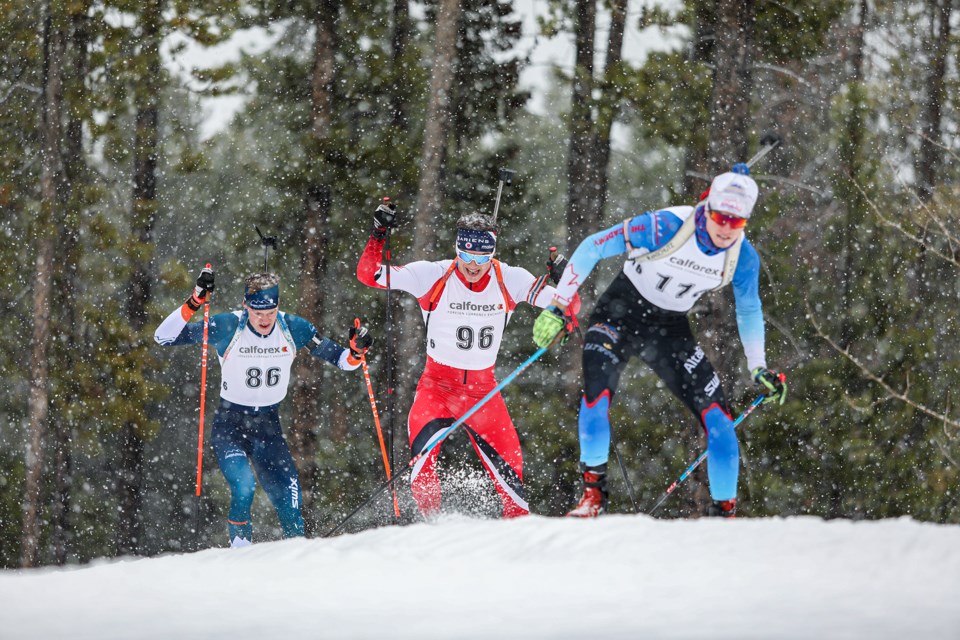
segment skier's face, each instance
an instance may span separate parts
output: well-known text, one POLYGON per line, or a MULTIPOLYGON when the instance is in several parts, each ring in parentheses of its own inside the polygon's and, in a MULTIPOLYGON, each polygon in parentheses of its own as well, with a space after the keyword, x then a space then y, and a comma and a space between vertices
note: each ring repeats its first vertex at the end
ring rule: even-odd
POLYGON ((250 324, 256 332, 262 335, 268 335, 272 330, 276 321, 278 312, 278 308, 263 310, 251 309, 245 302, 244 306, 247 310, 248 314, 248 320, 250 324))
MULTIPOLYGON (((725 222, 721 223, 716 221, 713 216, 706 215, 706 228, 710 238, 714 245, 721 249, 726 249, 733 245, 739 238, 743 231, 743 227, 736 228, 725 222)), ((722 219, 723 216, 717 216, 722 219)), ((722 214, 725 212, 718 212, 722 214)))
POLYGON ((475 255, 485 257, 491 254, 467 251, 458 252, 457 260, 457 268, 464 277, 468 283, 472 283, 477 282, 488 272, 492 265, 492 261, 488 259, 482 264, 477 264, 475 261, 462 259, 461 255, 471 256, 475 255))

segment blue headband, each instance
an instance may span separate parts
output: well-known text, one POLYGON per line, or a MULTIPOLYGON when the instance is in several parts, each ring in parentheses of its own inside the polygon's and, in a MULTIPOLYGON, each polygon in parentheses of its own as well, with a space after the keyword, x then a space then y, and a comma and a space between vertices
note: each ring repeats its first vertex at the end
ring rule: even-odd
POLYGON ((278 307, 279 295, 279 284, 275 286, 254 292, 246 291, 244 297, 246 304, 251 308, 257 310, 268 310, 278 307))
POLYGON ((458 250, 485 253, 494 253, 496 246, 496 234, 491 231, 485 231, 470 229, 459 228, 457 231, 457 240, 456 245, 458 250))

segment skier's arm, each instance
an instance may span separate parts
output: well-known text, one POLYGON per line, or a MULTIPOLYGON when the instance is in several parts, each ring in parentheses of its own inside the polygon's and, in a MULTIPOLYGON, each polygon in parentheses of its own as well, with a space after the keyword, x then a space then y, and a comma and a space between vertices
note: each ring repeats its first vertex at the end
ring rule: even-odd
POLYGON ((759 255, 745 237, 733 280, 733 285, 736 307, 736 317, 739 335, 747 360, 748 371, 766 367, 765 348, 765 332, 763 312, 759 292, 759 282, 760 264, 759 255))
MULTIPOLYGON (((434 262, 419 261, 400 266, 390 265, 390 285, 392 289, 408 292, 417 297, 423 296, 443 273, 444 269, 434 262)), ((382 263, 384 240, 371 236, 360 259, 357 269, 357 277, 360 282, 368 286, 380 289, 386 289, 387 275, 382 263)))
POLYGON ((215 290, 215 281, 213 268, 208 264, 201 271, 196 281, 195 289, 178 310, 170 314, 155 331, 155 341, 164 346, 176 344, 188 344, 191 342, 175 342, 193 315, 204 303, 207 299, 208 294, 215 290))
POLYGON ((287 314, 285 320, 298 349, 304 347, 308 348, 310 354, 338 367, 342 370, 350 371, 360 367, 361 360, 348 349, 343 347, 336 342, 325 336, 320 335, 312 323, 301 317, 287 314))
MULTIPOLYGON (((154 334, 155 341, 162 346, 175 346, 201 343, 203 339, 203 323, 196 323, 188 324, 182 307, 173 312, 159 325, 154 334)), ((209 326, 208 341, 212 344, 217 346, 219 352, 223 353, 220 345, 231 338, 238 324, 238 317, 231 313, 222 313, 211 316, 209 326)))
MULTIPOLYGON (((575 250, 561 276, 553 302, 561 310, 565 309, 571 302, 578 289, 601 260, 626 253, 627 249, 623 234, 624 226, 622 222, 585 238, 575 250)), ((653 212, 636 216, 629 221, 630 241, 634 248, 644 248, 652 250, 658 247, 663 241, 658 218, 666 214, 662 212, 653 212)))
MULTIPOLYGON (((550 305, 556 294, 556 289, 547 283, 550 277, 549 272, 537 278, 524 268, 505 266, 504 271, 505 284, 514 300, 521 301, 536 307, 543 309, 550 305)), ((575 301, 572 305, 574 315, 580 311, 579 296, 574 294, 575 301)))
MULTIPOLYGON (((193 315, 203 304, 215 289, 214 271, 208 263, 201 271, 196 280, 195 288, 191 296, 176 310, 169 315, 156 329, 154 336, 156 342, 164 346, 173 346, 202 343, 203 337, 203 327, 202 323, 187 324, 193 315)), ((238 323, 237 317, 229 313, 213 315, 209 323, 208 339, 211 344, 217 345, 232 336, 238 323)))

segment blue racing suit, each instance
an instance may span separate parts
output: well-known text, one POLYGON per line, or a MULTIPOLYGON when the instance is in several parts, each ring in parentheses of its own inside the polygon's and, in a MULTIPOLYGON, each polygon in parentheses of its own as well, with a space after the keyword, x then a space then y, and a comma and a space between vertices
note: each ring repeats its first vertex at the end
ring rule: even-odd
MULTIPOLYGON (((210 318, 208 340, 216 349, 223 371, 220 393, 221 400, 213 421, 211 443, 231 493, 228 523, 230 539, 252 540, 251 508, 256 486, 255 473, 276 511, 284 537, 304 536, 304 523, 301 513, 302 496, 297 469, 281 430, 278 408, 287 391, 291 363, 299 349, 308 345, 311 354, 346 370, 355 369, 360 363, 345 349, 328 338, 319 336, 314 326, 304 318, 280 312, 270 334, 260 335, 247 320, 246 312, 218 313, 210 318)), ((155 340, 165 346, 203 343, 203 323, 186 324, 192 310, 181 308, 170 315, 156 331, 155 340)))
MULTIPOLYGON (((702 422, 708 439, 708 474, 712 499, 727 500, 736 497, 739 463, 739 446, 718 376, 693 335, 686 315, 698 297, 722 283, 723 251, 713 246, 701 220, 702 211, 683 206, 646 213, 586 238, 574 252, 557 288, 557 298, 565 302, 587 277, 600 260, 630 252, 633 257, 657 250, 673 238, 688 215, 697 215, 696 232, 673 254, 644 262, 626 261, 624 268, 601 296, 589 320, 584 339, 583 366, 585 388, 578 419, 582 466, 597 467, 607 464, 611 437, 608 411, 622 372, 630 358, 639 355, 702 422)), ((765 365, 763 313, 758 292, 760 260, 756 251, 744 236, 732 281, 736 303, 737 324, 750 369, 765 365)))

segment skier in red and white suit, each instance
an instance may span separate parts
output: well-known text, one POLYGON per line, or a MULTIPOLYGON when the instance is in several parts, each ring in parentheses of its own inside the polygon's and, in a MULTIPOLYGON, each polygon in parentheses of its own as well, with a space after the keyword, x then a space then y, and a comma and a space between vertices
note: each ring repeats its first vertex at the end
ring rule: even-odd
MULTIPOLYGON (((523 268, 509 266, 493 259, 498 228, 491 216, 475 213, 459 218, 455 260, 421 261, 390 267, 390 287, 411 293, 418 299, 425 324, 427 360, 408 419, 409 438, 413 457, 425 449, 434 439, 495 387, 494 368, 505 327, 518 303, 523 302, 542 308, 550 303, 555 289, 546 284, 547 275, 537 278, 523 268)), ((529 511, 522 482, 523 470, 520 441, 500 393, 494 396, 462 425, 490 476, 503 504, 503 517, 525 516, 529 511)), ((376 210, 372 233, 358 264, 357 278, 368 286, 384 289, 388 281, 381 261, 387 229, 395 223, 396 210, 393 204, 383 204, 376 210)), ((439 446, 420 459, 411 472, 412 493, 423 515, 435 514, 441 507, 441 490, 436 468, 439 446)))

